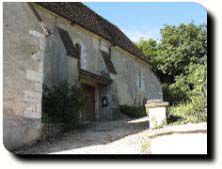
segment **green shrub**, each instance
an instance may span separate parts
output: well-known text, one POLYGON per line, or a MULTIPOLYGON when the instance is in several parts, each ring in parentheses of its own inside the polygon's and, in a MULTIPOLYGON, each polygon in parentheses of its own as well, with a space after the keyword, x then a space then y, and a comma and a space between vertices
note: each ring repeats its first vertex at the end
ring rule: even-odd
POLYGON ((191 23, 189 24, 180 24, 179 26, 169 25, 165 25, 161 31, 162 39, 158 42, 152 39, 146 40, 142 39, 137 45, 144 53, 148 62, 152 65, 151 68, 156 74, 162 83, 166 83, 162 86, 163 90, 163 99, 169 102, 171 106, 169 109, 169 121, 172 122, 183 123, 190 122, 207 121, 207 49, 207 29, 206 25, 200 25, 198 26, 191 23))
POLYGON ((82 92, 82 89, 76 86, 69 87, 68 83, 65 81, 55 86, 50 89, 46 86, 44 86, 43 99, 43 109, 42 122, 45 123, 55 124, 56 123, 61 123, 63 124, 65 129, 68 129, 73 128, 78 126, 79 122, 80 112, 84 106, 84 100, 82 92))
POLYGON ((147 140, 149 141, 145 141, 141 146, 141 153, 146 153, 147 154, 151 153, 151 140, 147 140))
POLYGON ((172 103, 175 103, 169 109, 169 117, 179 117, 183 118, 177 121, 177 123, 198 122, 207 121, 207 82, 206 78, 207 74, 207 69, 206 64, 191 64, 189 67, 189 74, 186 76, 177 76, 176 81, 174 84, 169 85, 172 90, 170 91, 172 92, 167 93, 168 96, 173 95, 178 95, 182 96, 183 93, 184 95, 185 100, 179 100, 181 101, 176 100, 172 103), (175 92, 175 87, 176 87, 180 89, 181 93, 182 94, 175 92))
POLYGON ((202 122, 207 120, 207 113, 204 109, 203 104, 201 100, 198 101, 201 101, 197 104, 191 103, 185 103, 174 106, 171 106, 168 110, 168 117, 177 117, 177 120, 173 121, 168 119, 168 122, 171 123, 175 123, 179 124, 184 123, 189 123, 189 122, 193 123, 202 122))
POLYGON ((120 107, 120 111, 125 114, 129 116, 130 117, 135 118, 142 117, 146 116, 145 107, 143 106, 135 106, 121 105, 120 107))
POLYGON ((169 102, 170 104, 171 105, 178 104, 187 100, 188 100, 187 89, 185 89, 185 85, 171 84, 172 85, 167 84, 163 84, 162 87, 164 100, 169 102))

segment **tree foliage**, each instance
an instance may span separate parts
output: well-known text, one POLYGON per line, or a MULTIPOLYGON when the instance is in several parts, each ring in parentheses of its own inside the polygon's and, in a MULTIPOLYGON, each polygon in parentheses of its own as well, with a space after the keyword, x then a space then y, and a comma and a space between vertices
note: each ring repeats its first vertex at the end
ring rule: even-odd
POLYGON ((170 102, 171 105, 175 105, 180 106, 180 110, 181 112, 181 107, 187 110, 191 114, 196 117, 200 120, 206 119, 206 113, 204 115, 203 112, 206 112, 207 101, 206 102, 207 88, 207 34, 206 25, 197 26, 192 23, 188 24, 181 24, 178 26, 165 25, 163 29, 161 29, 161 40, 158 42, 152 39, 144 40, 146 39, 141 39, 137 45, 144 53, 153 70, 159 78, 163 85, 164 99, 170 102))

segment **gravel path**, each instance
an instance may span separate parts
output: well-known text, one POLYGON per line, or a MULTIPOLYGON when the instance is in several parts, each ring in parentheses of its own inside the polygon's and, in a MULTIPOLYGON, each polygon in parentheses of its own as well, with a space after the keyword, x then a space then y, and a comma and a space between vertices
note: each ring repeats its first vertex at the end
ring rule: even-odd
POLYGON ((62 151, 53 153, 51 154, 143 154, 143 153, 141 148, 143 143, 149 140, 147 136, 146 138, 145 135, 147 132, 148 131, 144 131, 139 133, 127 136, 118 140, 106 144, 98 145, 93 145, 85 147, 69 150, 62 151))
POLYGON ((47 140, 37 143, 33 146, 24 148, 16 152, 22 154, 91 154, 151 154, 149 153, 156 154, 203 154, 207 153, 207 133, 195 133, 195 131, 207 131, 206 123, 194 124, 189 124, 177 126, 170 126, 157 130, 148 130, 148 119, 146 118, 142 118, 134 120, 128 120, 107 122, 101 123, 93 123, 78 130, 63 134, 56 138, 52 140, 47 140))
POLYGON ((148 140, 149 138, 145 136, 148 130, 148 120, 146 117, 141 119, 133 120, 114 121, 110 122, 96 123, 91 124, 86 127, 72 132, 66 133, 52 140, 48 141, 44 141, 33 145, 34 146, 24 148, 16 152, 22 154, 44 154, 53 153, 57 154, 61 153, 66 154, 115 154, 136 154, 141 153, 141 146, 143 142, 148 140))

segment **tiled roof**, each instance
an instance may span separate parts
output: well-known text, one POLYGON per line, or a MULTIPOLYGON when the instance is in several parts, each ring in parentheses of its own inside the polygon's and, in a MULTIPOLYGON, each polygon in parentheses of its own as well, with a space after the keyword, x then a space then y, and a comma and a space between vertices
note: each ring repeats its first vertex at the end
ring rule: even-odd
POLYGON ((39 2, 36 4, 38 4, 45 8, 70 21, 71 23, 76 24, 100 36, 109 41, 113 44, 116 45, 132 54, 139 58, 143 60, 145 60, 145 56, 144 55, 135 45, 119 28, 108 21, 81 3, 77 2, 70 3, 66 2, 39 2))

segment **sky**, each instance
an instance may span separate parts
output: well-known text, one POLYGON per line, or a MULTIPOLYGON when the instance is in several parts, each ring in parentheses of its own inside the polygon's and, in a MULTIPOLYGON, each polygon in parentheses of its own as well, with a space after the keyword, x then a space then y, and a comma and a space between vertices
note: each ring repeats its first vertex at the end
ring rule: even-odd
POLYGON ((139 41, 139 39, 143 38, 147 39, 152 38, 156 40, 160 40, 161 36, 160 34, 160 30, 165 24, 170 25, 178 25, 181 23, 187 24, 192 22, 196 25, 207 24, 207 11, 200 5, 196 3, 191 3, 187 2, 183 3, 170 2, 172 3, 162 2, 126 2, 128 3, 120 2, 85 2, 84 4, 97 13, 106 19, 120 28, 131 40, 135 42, 139 41))

